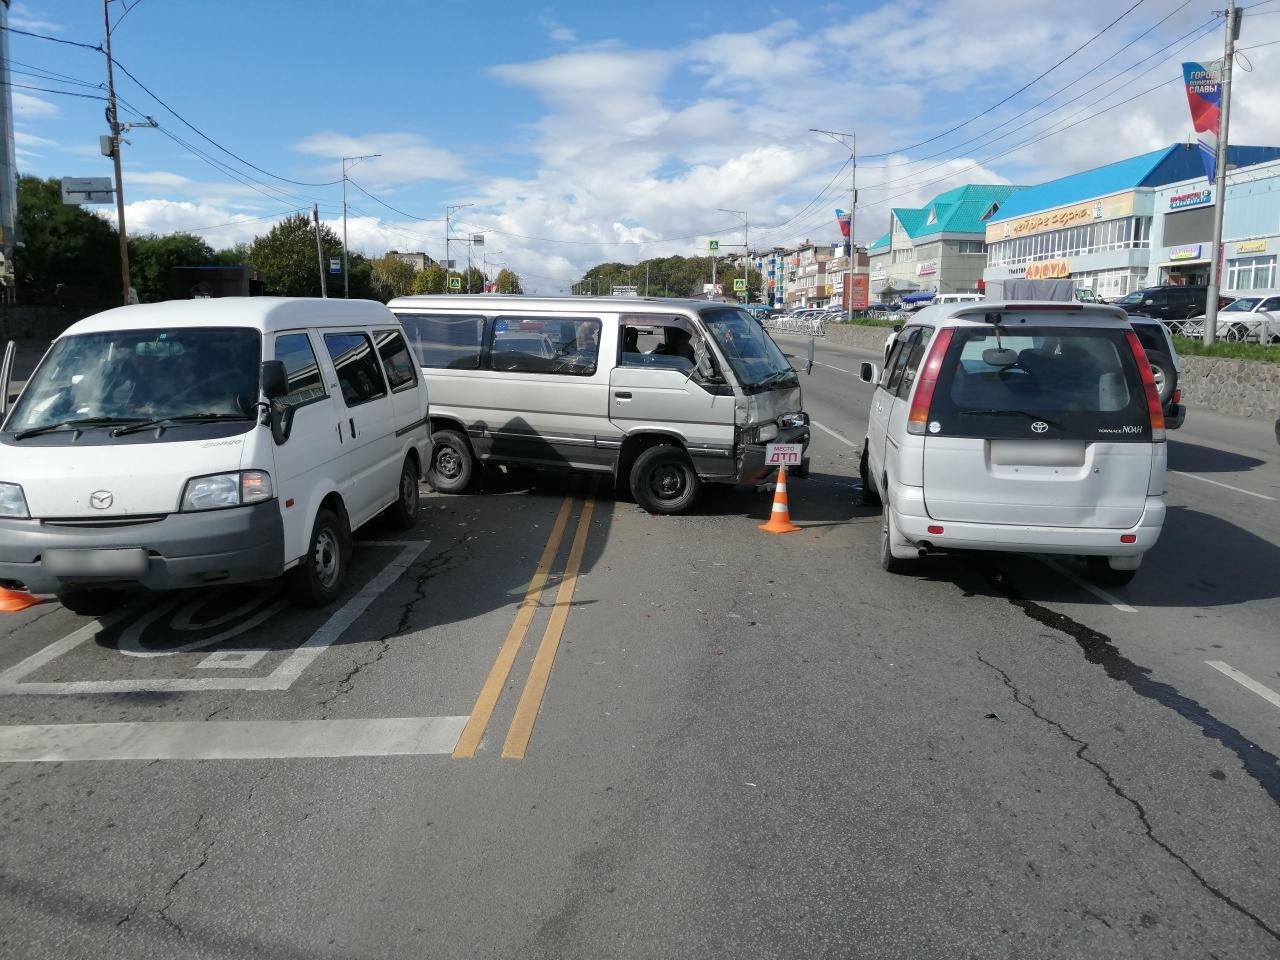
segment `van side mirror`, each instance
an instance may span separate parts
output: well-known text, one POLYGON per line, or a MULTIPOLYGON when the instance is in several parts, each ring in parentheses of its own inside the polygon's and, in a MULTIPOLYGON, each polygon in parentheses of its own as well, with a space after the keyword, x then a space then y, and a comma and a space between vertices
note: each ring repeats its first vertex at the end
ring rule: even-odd
POLYGON ((874 363, 868 362, 862 362, 860 366, 860 370, 859 374, 862 381, 869 384, 873 384, 879 382, 880 374, 878 368, 874 363))
POLYGON ((274 400, 287 395, 289 393, 286 369, 282 360, 269 360, 261 362, 260 371, 260 385, 263 396, 268 400, 274 400))

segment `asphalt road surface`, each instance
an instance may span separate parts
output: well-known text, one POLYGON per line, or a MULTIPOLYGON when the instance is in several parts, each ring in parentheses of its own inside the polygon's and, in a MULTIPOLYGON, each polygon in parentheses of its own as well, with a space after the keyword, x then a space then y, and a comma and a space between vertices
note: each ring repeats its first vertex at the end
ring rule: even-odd
MULTIPOLYGON (((1104 592, 1084 583, 1079 564, 994 556, 931 559, 907 578, 883 574, 876 561, 877 515, 856 505, 856 463, 871 392, 855 376, 862 352, 821 342, 804 397, 815 422, 812 478, 790 484, 794 535, 761 533, 771 495, 745 488, 707 493, 692 517, 652 518, 605 487, 566 478, 494 473, 470 496, 424 498, 420 527, 408 535, 373 526, 359 533, 354 583, 335 607, 320 612, 289 609, 274 585, 141 600, 98 623, 46 604, 0 618, 0 957, 28 958, 809 958, 1280 957, 1280 457, 1269 428, 1192 412, 1170 445, 1169 520, 1133 585, 1104 592)), ((790 352, 803 356, 804 340, 780 337, 790 352)))

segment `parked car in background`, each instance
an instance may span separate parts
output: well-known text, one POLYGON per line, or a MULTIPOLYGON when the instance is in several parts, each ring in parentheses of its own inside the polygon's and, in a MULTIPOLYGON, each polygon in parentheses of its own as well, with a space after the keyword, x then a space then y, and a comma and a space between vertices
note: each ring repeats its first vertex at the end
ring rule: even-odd
MULTIPOLYGON (((1219 338, 1237 342, 1280 343, 1280 290, 1239 292, 1233 301, 1219 308, 1217 331, 1219 338)), ((1181 325, 1179 332, 1189 336, 1199 336, 1203 331, 1203 310, 1188 322, 1181 325)))
POLYGON ((1176 429, 1182 426, 1187 412, 1181 402, 1181 391, 1179 387, 1181 360, 1177 353, 1168 327, 1160 321, 1140 316, 1129 316, 1129 321, 1144 349, 1151 368, 1168 429, 1176 429))
MULTIPOLYGON (((1135 291, 1113 302, 1129 314, 1148 316, 1165 322, 1185 320, 1197 315, 1203 316, 1206 308, 1207 288, 1203 286, 1186 286, 1171 285, 1145 288, 1135 291)), ((1219 296, 1220 310, 1231 299, 1219 296)))
POLYGON ((912 318, 898 335, 882 372, 872 363, 861 364, 860 379, 876 385, 861 462, 864 501, 882 503, 880 561, 888 572, 908 572, 915 559, 934 552, 980 550, 1084 556, 1092 578, 1112 585, 1128 582, 1160 535, 1166 511, 1162 498, 1167 460, 1164 417, 1146 352, 1124 313, 1113 307, 1067 302, 991 303, 937 307, 912 318))

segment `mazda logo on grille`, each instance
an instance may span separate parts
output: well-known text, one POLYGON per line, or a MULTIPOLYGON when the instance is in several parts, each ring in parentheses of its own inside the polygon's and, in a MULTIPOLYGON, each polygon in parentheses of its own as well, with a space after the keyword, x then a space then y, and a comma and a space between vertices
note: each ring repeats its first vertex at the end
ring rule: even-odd
POLYGON ((1042 434, 1048 430, 1048 424, 1042 421, 1036 421, 1031 424, 1032 431, 1038 434, 1042 434))
POLYGON ((111 507, 113 502, 113 494, 108 491, 96 491, 90 495, 90 505, 95 509, 107 509, 111 507))

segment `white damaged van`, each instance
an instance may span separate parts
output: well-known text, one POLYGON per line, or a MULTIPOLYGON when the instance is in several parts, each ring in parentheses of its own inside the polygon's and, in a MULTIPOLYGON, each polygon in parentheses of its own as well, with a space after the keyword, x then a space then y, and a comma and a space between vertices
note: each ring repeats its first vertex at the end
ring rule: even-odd
POLYGON ((128 588, 163 590, 262 580, 288 573, 291 591, 299 602, 320 606, 337 598, 348 568, 353 530, 383 513, 401 528, 413 525, 418 511, 419 479, 431 456, 427 391, 396 318, 379 302, 337 299, 221 298, 115 308, 76 323, 55 340, 0 427, 0 587, 56 596, 72 611, 97 614, 128 588))

